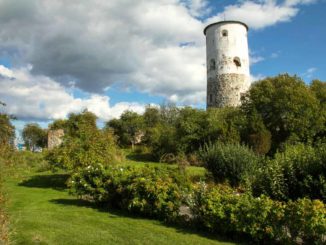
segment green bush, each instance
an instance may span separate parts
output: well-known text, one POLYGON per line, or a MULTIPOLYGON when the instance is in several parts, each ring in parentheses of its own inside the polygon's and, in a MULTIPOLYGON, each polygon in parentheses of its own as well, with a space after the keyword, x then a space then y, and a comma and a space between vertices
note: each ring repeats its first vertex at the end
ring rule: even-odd
POLYGON ((47 152, 46 158, 54 168, 63 168, 69 170, 75 170, 89 165, 90 164, 100 163, 104 165, 108 165, 116 163, 120 161, 124 157, 118 148, 117 148, 114 136, 108 132, 97 130, 92 131, 94 132, 87 132, 81 137, 76 137, 66 136, 62 145, 51 150, 47 152))
POLYGON ((324 203, 318 200, 300 199, 295 202, 291 201, 287 204, 285 211, 286 225, 287 229, 290 234, 290 239, 294 243, 298 237, 302 239, 305 244, 325 244, 326 226, 326 207, 324 203))
POLYGON ((154 168, 147 166, 143 168, 123 167, 109 167, 105 169, 101 165, 93 166, 91 165, 73 175, 70 182, 71 189, 73 193, 81 197, 85 197, 93 200, 97 202, 107 203, 115 207, 143 215, 171 221, 178 217, 179 209, 182 203, 184 191, 189 187, 184 176, 178 174, 175 170, 162 168, 154 168))
POLYGON ((325 163, 326 155, 326 144, 321 144, 314 147, 301 144, 291 146, 287 146, 283 153, 277 153, 273 160, 266 160, 264 165, 259 168, 255 175, 256 177, 252 184, 252 190, 255 195, 266 194, 273 198, 280 200, 296 199, 299 198, 308 197, 312 199, 317 199, 326 200, 326 167, 325 163))
POLYGON ((268 197, 263 195, 257 198, 248 193, 246 194, 236 194, 232 189, 216 187, 210 188, 204 185, 197 186, 193 193, 193 199, 191 203, 191 209, 198 224, 214 233, 232 236, 242 236, 247 237, 257 242, 263 242, 273 243, 278 242, 282 244, 295 244, 300 238, 304 243, 311 244, 323 244, 323 237, 326 233, 326 212, 325 205, 319 201, 314 201, 307 199, 301 199, 294 202, 285 203, 273 200, 268 197))
POLYGON ((207 169, 211 172, 214 178, 215 182, 221 183, 222 182, 227 181, 233 186, 237 186, 246 182, 247 182, 259 162, 259 157, 255 155, 252 151, 245 146, 241 145, 221 144, 218 143, 214 144, 206 144, 200 151, 200 155, 202 160, 206 165, 207 169))

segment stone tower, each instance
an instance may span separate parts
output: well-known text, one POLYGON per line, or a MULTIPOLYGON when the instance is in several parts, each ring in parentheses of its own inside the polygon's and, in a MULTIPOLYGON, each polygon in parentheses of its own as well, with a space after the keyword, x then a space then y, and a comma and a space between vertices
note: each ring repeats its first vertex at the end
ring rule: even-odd
POLYGON ((207 72, 207 108, 215 107, 238 106, 240 103, 241 94, 247 91, 250 85, 249 58, 247 35, 248 29, 247 25, 238 21, 222 21, 208 25, 204 30, 204 34, 206 35, 206 50, 207 72))

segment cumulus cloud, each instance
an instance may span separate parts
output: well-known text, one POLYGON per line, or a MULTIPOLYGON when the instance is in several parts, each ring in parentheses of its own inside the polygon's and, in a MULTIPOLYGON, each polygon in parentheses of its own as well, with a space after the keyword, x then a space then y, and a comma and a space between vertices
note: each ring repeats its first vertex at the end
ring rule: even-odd
POLYGON ((201 17, 205 16, 211 12, 212 11, 210 7, 209 6, 209 2, 206 0, 189 0, 184 2, 189 9, 189 11, 192 16, 197 17, 201 17))
POLYGON ((287 0, 283 1, 271 0, 254 0, 250 1, 241 1, 238 3, 232 5, 226 6, 223 12, 209 18, 206 22, 219 21, 224 19, 238 20, 242 21, 249 25, 250 28, 255 29, 262 29, 276 24, 282 22, 286 22, 291 20, 298 14, 299 10, 299 5, 306 4, 310 4, 318 1, 316 0, 287 0))
MULTIPOLYGON (((105 108, 101 110, 93 106, 103 118, 115 111, 109 105, 109 98, 103 95, 108 88, 114 84, 135 89, 182 103, 195 104, 199 101, 205 101, 206 78, 205 51, 205 38, 202 32, 205 24, 225 18, 244 21, 253 29, 261 29, 281 22, 290 21, 299 12, 299 5, 313 3, 313 0, 289 0, 279 1, 273 0, 239 1, 235 4, 226 6, 222 12, 213 14, 207 0, 158 0, 154 1, 142 0, 96 0, 90 1, 68 0, 0 0, 0 56, 9 57, 15 74, 26 78, 15 78, 16 87, 5 87, 14 99, 19 93, 25 97, 22 107, 12 108, 26 117, 58 117, 85 105, 92 106, 94 101, 105 108), (46 90, 56 95, 48 98, 41 96, 45 102, 35 101, 28 95, 34 91, 22 85, 25 80, 32 82, 33 88, 38 94, 46 90), (73 83, 75 87, 94 95, 85 100, 74 98, 64 90, 73 83), (26 72, 26 64, 32 64, 32 69, 26 72), (53 110, 56 102, 62 110, 53 110), (54 96, 67 103, 61 104, 54 96), (31 108, 30 102, 35 102, 35 108, 31 108), (209 12, 211 17, 207 18, 209 12)), ((253 62, 261 60, 261 56, 256 58, 253 62)), ((2 75, 9 71, 1 70, 2 75)), ((10 78, 7 73, 7 80, 9 84, 10 78)), ((122 103, 121 107, 128 106, 122 103)))
POLYGON ((145 105, 137 103, 130 103, 122 102, 110 107, 109 97, 95 94, 90 94, 89 98, 76 98, 71 94, 61 85, 49 78, 41 75, 34 75, 30 74, 30 68, 10 69, 0 65, 0 95, 1 101, 6 102, 8 111, 23 120, 46 120, 64 118, 71 112, 79 112, 86 109, 96 114, 101 120, 107 120, 119 117, 124 110, 131 110, 140 113, 144 111, 145 105))

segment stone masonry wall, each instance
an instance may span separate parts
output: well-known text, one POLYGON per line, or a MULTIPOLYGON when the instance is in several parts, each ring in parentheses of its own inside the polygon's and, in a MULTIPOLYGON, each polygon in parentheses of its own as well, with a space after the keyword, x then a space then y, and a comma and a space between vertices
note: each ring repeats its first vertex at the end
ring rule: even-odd
POLYGON ((228 106, 238 106, 240 103, 241 94, 247 90, 245 85, 249 82, 247 80, 247 76, 243 74, 238 74, 232 73, 230 74, 225 74, 217 75, 215 79, 209 79, 207 83, 207 89, 208 93, 207 100, 207 107, 216 107, 220 108, 228 106))
POLYGON ((49 130, 48 135, 48 149, 50 150, 57 146, 58 146, 62 143, 64 134, 64 131, 61 129, 57 129, 59 130, 49 130))

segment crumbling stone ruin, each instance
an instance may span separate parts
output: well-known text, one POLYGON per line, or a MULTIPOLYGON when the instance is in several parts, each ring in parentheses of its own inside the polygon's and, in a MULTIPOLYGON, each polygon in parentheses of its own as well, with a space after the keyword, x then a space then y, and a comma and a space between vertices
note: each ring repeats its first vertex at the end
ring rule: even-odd
POLYGON ((239 106, 241 95, 249 89, 250 83, 249 61, 249 57, 247 36, 248 28, 246 24, 238 21, 222 21, 208 25, 204 30, 206 37, 207 76, 207 108, 214 107, 239 106))
POLYGON ((58 129, 56 130, 49 130, 48 133, 48 149, 50 150, 57 146, 61 145, 62 141, 63 141, 64 131, 63 129, 58 129))

